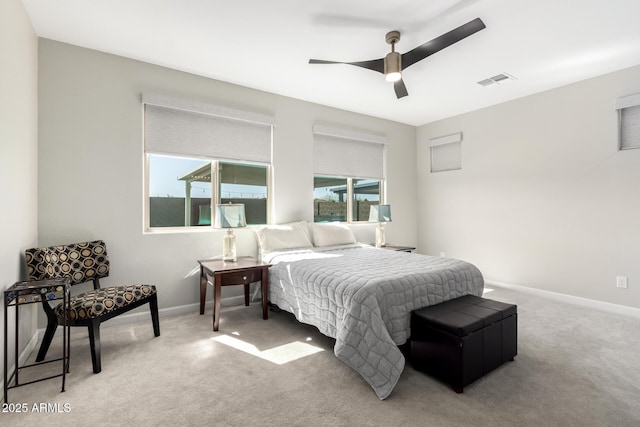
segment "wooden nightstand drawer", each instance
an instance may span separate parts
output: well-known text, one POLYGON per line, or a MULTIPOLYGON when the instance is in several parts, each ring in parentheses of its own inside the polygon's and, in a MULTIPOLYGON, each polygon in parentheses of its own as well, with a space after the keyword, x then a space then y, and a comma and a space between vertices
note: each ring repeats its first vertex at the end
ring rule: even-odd
POLYGON ((221 275, 221 286, 243 284, 247 284, 259 281, 262 279, 262 269, 252 269, 250 270, 227 272, 221 275))

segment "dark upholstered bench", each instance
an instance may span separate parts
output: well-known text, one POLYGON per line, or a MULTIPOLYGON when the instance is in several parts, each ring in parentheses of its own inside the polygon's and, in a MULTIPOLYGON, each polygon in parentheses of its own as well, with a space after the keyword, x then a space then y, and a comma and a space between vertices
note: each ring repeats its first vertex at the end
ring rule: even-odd
POLYGON ((452 300, 413 311, 411 318, 411 362, 415 369, 428 373, 451 385, 456 393, 462 393, 464 387, 509 360, 513 360, 517 353, 517 306, 474 296, 468 295, 452 300))

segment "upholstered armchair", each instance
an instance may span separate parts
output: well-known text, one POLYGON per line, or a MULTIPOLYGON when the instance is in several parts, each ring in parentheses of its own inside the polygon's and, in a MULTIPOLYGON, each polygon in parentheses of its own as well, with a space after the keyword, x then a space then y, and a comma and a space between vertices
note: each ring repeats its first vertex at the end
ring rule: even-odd
MULTIPOLYGON (((160 334, 156 286, 144 284, 134 284, 101 288, 99 280, 109 275, 110 265, 105 243, 101 240, 49 247, 33 248, 25 251, 27 271, 30 280, 43 280, 64 277, 69 278, 71 286, 92 281, 94 289, 71 297, 70 301, 68 317, 71 326, 84 326, 88 328, 93 369, 95 374, 101 371, 100 327, 101 323, 144 304, 149 304, 154 333, 157 338, 160 334)), ((58 325, 63 324, 64 308, 62 302, 53 308, 48 302, 43 300, 42 302, 48 321, 46 331, 36 361, 44 360, 58 325)))

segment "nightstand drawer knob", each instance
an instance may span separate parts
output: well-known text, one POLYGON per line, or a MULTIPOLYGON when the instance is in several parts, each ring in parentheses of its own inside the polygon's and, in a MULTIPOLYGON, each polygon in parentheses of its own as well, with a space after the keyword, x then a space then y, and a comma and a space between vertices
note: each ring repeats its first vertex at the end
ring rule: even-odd
POLYGON ((247 280, 247 276, 243 276, 243 280, 246 281, 247 280))

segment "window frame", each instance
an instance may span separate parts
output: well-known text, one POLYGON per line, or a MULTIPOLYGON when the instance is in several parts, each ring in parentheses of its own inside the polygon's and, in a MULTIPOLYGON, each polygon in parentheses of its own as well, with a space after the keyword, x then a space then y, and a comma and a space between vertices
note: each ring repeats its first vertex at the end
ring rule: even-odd
POLYGON ((462 170, 462 148, 463 135, 460 131, 459 133, 433 138, 429 140, 430 145, 429 149, 430 163, 430 173, 437 173, 462 170))
POLYGON ((198 232, 215 230, 214 208, 221 195, 217 194, 218 178, 218 167, 211 171, 211 198, 212 210, 211 225, 159 227, 151 227, 150 194, 150 157, 155 155, 178 158, 264 166, 267 172, 266 181, 267 192, 266 223, 270 225, 273 215, 273 148, 275 117, 258 112, 238 109, 194 100, 177 98, 156 93, 142 93, 142 115, 143 123, 142 162, 143 172, 142 233, 198 232))
POLYGON ((640 149, 640 138, 637 134, 631 135, 627 135, 625 131, 636 130, 640 129, 640 105, 634 105, 618 109, 618 150, 621 151, 640 149))
MULTIPOLYGON (((353 177, 321 174, 314 174, 312 178, 323 178, 346 179, 346 190, 345 197, 347 205, 346 206, 346 221, 335 221, 337 222, 349 224, 360 224, 367 223, 369 220, 354 221, 353 216, 353 205, 354 199, 353 182, 359 180, 370 180, 379 182, 379 204, 386 204, 386 181, 385 179, 353 177)), ((314 216, 314 223, 323 223, 315 221, 315 213, 314 216)), ((313 200, 315 203, 315 196, 313 200)))
POLYGON ((640 93, 638 94, 630 95, 617 99, 615 105, 618 117, 617 119, 618 137, 618 151, 625 151, 629 150, 640 149, 640 136, 636 136, 636 134, 629 136, 629 140, 625 140, 627 136, 623 130, 629 130, 640 131, 640 93))
POLYGON ((219 204, 221 199, 219 167, 220 163, 228 163, 240 165, 255 166, 265 167, 266 171, 266 223, 248 225, 248 227, 258 227, 271 224, 273 194, 272 165, 268 163, 257 162, 238 160, 219 159, 201 156, 171 154, 156 152, 144 151, 143 219, 143 234, 150 234, 175 233, 208 232, 214 230, 218 230, 215 226, 216 205, 219 204), (208 162, 211 167, 211 180, 209 184, 211 188, 211 225, 191 225, 163 227, 151 227, 150 190, 150 156, 159 156, 172 158, 198 160, 208 162))

